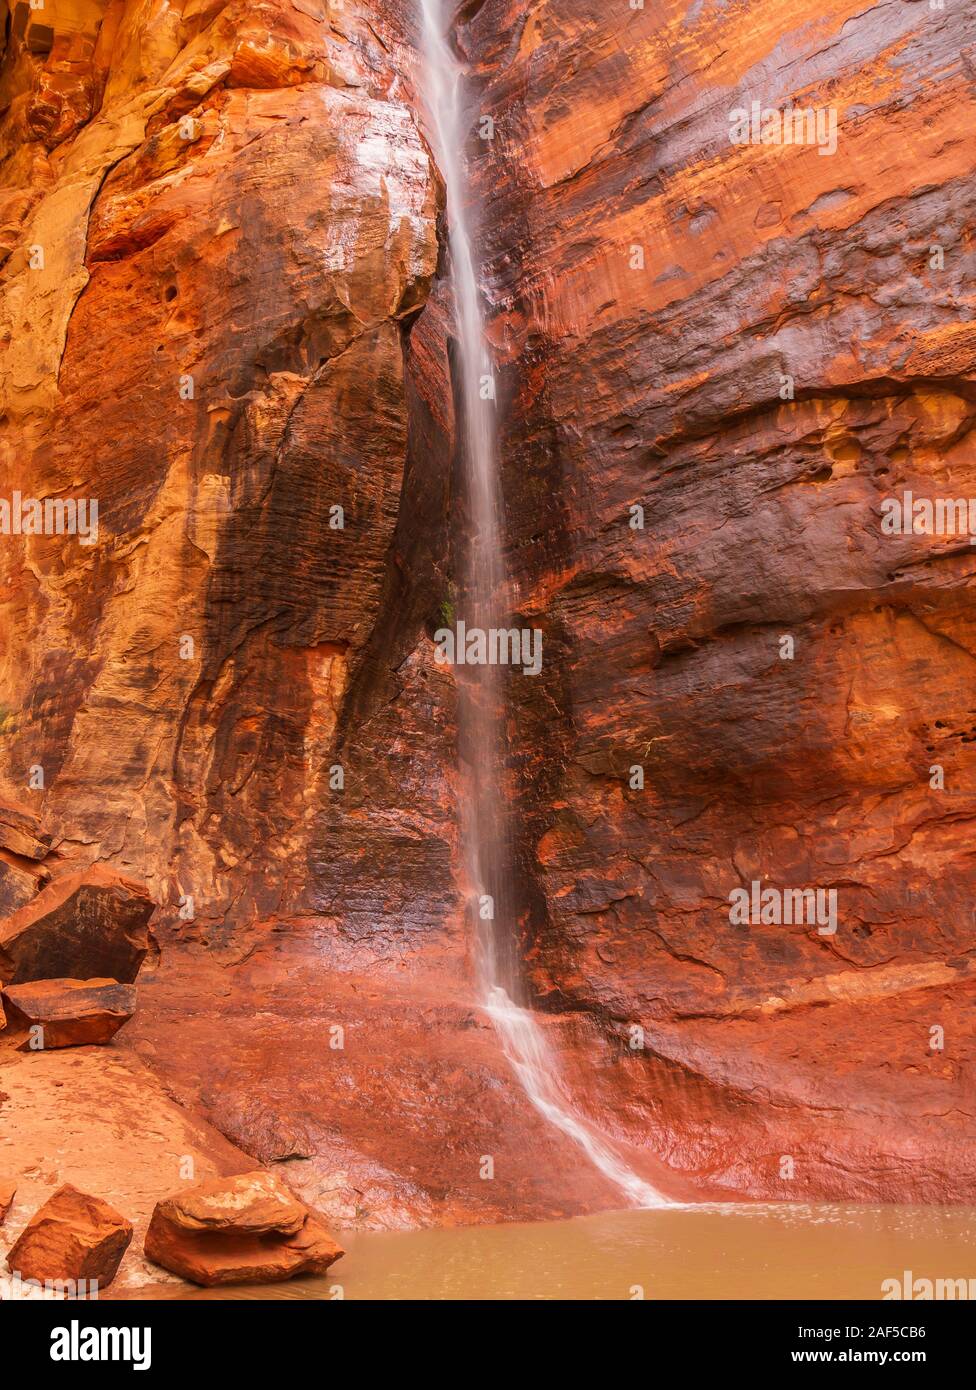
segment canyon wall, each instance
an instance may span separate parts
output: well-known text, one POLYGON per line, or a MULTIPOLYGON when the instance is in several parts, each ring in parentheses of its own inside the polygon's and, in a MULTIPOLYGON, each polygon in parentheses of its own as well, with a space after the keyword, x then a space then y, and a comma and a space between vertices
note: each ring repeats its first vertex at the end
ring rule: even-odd
POLYGON ((964 4, 764 4, 527 5, 484 4, 462 32, 495 133, 475 163, 486 200, 486 271, 501 367, 510 548, 525 624, 543 627, 547 654, 540 680, 515 682, 523 859, 534 896, 528 947, 538 999, 588 1045, 572 1017, 590 1014, 607 1043, 602 1094, 607 1124, 653 1144, 675 1168, 765 1196, 956 1198, 974 1193, 973 977, 976 778, 974 555, 967 535, 883 534, 884 497, 972 497, 976 486, 973 247, 976 15, 964 4), (836 893, 838 929, 730 922, 730 892, 754 882, 779 889, 815 885, 836 893), (833 111, 837 138, 817 144, 732 143, 730 113, 753 105, 833 111))
MULTIPOLYGON (((957 1201, 976 1194, 971 1036, 976 715, 967 538, 880 533, 883 496, 973 493, 973 193, 976 21, 960 4, 695 5, 491 0, 459 8, 458 41, 472 68, 470 168, 477 183, 497 384, 509 552, 522 624, 543 630, 543 674, 509 680, 512 820, 519 847, 520 935, 533 990, 580 1102, 667 1191, 957 1201), (728 893, 751 882, 836 889, 839 929, 731 924, 728 893), (729 111, 754 102, 834 107, 837 149, 729 143, 729 111)), ((144 876, 157 900, 162 959, 119 1046, 134 1047, 171 1090, 341 1222, 364 1225, 552 1214, 612 1203, 616 1195, 529 1108, 474 1000, 458 861, 453 678, 433 660, 432 633, 451 609, 458 527, 444 193, 426 141, 415 7, 403 0, 49 1, 39 10, 8 4, 0 128, 0 352, 3 497, 98 499, 98 543, 60 534, 0 537, 0 794, 40 812, 59 849, 144 876)))
MULTIPOLYGON (((410 110, 390 92, 396 78, 366 22, 316 4, 54 5, 37 12, 15 6, 4 79, 11 96, 4 121, 10 180, 23 176, 6 200, 4 477, 27 497, 97 496, 99 543, 40 536, 6 544, 5 782, 16 795, 42 767, 46 819, 67 839, 140 868, 163 903, 193 897, 193 917, 237 926, 321 902, 315 891, 342 705, 358 675, 380 606, 408 453, 403 337, 425 299, 436 262, 437 178, 410 110), (40 247, 44 266, 31 266, 30 247, 40 247)), ((386 859, 400 861, 413 836, 374 821, 373 891, 386 859)), ((436 795, 414 789, 407 818, 437 817, 436 795)), ((428 868, 435 902, 446 856, 433 853, 428 868)))

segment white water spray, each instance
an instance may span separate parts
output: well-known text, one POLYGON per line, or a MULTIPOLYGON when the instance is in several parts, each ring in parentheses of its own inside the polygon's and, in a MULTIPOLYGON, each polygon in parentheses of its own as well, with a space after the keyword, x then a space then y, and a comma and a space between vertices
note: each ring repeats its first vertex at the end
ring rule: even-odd
MULTIPOLYGON (((466 774, 461 829, 467 870, 476 904, 489 904, 490 915, 483 921, 478 911, 477 967, 484 1008, 499 1033, 505 1053, 532 1104, 543 1117, 580 1147, 595 1166, 636 1206, 666 1206, 666 1199, 627 1167, 604 1137, 576 1112, 538 1022, 522 1001, 524 995, 514 929, 513 857, 506 827, 501 782, 504 759, 504 693, 500 668, 487 664, 464 668, 459 684, 459 723, 462 764, 466 774)), ((468 212, 465 206, 466 181, 462 153, 465 131, 460 99, 461 67, 446 36, 442 0, 421 0, 426 68, 437 155, 448 192, 450 246, 456 318, 461 430, 468 515, 461 606, 468 628, 508 627, 512 608, 502 558, 501 503, 498 476, 494 411, 492 364, 485 335, 468 212)))

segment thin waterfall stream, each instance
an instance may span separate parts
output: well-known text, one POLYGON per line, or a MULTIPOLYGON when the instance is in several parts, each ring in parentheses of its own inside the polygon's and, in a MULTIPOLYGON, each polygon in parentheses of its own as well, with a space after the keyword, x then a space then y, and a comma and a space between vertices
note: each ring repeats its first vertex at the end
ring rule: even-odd
MULTIPOLYGON (((459 668, 459 728, 463 781, 461 836, 477 928, 477 982, 483 1008, 494 1023, 506 1055, 531 1103, 550 1124, 572 1140, 633 1205, 646 1207, 668 1205, 667 1199, 634 1173, 614 1151, 609 1141, 575 1110, 543 1031, 529 1008, 517 950, 513 881, 514 855, 507 828, 502 781, 505 762, 503 669, 487 661, 459 668)), ((494 401, 483 397, 483 384, 492 379, 492 363, 485 332, 467 194, 463 151, 465 131, 460 91, 463 73, 447 36, 443 0, 421 0, 428 96, 441 171, 446 182, 449 210, 449 243, 455 303, 461 437, 468 520, 459 610, 468 631, 508 628, 513 607, 503 556, 503 534, 494 401)))

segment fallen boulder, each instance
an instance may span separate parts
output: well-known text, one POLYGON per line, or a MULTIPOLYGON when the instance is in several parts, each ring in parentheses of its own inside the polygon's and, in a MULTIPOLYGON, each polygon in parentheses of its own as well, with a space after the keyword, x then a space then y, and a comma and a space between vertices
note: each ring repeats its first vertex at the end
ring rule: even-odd
POLYGON ((146 1257, 168 1270, 204 1286, 284 1280, 303 1273, 323 1273, 344 1253, 317 1217, 295 1197, 277 1176, 261 1170, 201 1184, 157 1203, 145 1238, 146 1257))
POLYGON ((96 1281, 101 1289, 111 1283, 132 1238, 133 1226, 105 1201, 81 1192, 70 1185, 64 1185, 35 1213, 9 1252, 7 1258, 8 1268, 26 1280, 50 1281, 79 1280, 96 1281))
POLYGON ((67 977, 78 980, 105 978, 123 982, 133 982, 153 941, 147 925, 155 907, 145 887, 103 866, 98 865, 57 877, 29 902, 0 924, 0 980, 7 984, 67 977))
POLYGON ((294 1234, 301 1230, 309 1213, 308 1209, 275 1174, 264 1170, 207 1181, 188 1188, 158 1205, 172 1222, 189 1231, 232 1231, 242 1234, 294 1234))
POLYGON ((122 984, 108 978, 85 980, 59 978, 8 986, 3 991, 2 997, 6 1007, 8 1027, 17 1032, 39 1027, 44 1031, 21 1045, 21 1050, 46 1050, 72 1046, 106 1044, 135 1013, 137 992, 134 985, 122 984))
POLYGON ((31 812, 0 800, 0 846, 18 855, 34 860, 41 860, 49 853, 52 839, 51 835, 41 831, 38 817, 31 812))
POLYGON ((0 1225, 2 1225, 11 1206, 16 1192, 16 1182, 4 1179, 0 1179, 0 1225))

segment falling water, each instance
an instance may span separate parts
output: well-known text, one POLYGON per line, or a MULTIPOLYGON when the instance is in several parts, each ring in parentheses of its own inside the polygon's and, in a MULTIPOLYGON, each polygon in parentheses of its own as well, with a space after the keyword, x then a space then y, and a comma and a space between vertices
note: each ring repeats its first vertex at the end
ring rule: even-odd
MULTIPOLYGON (((459 728, 465 784, 461 831, 474 915, 478 923, 477 967, 484 1008, 498 1030, 505 1052, 531 1103, 551 1124, 572 1139, 635 1206, 665 1205, 663 1197, 633 1173, 588 1122, 576 1115, 543 1033, 526 1003, 516 947, 513 857, 504 811, 501 770, 504 766, 503 669, 488 663, 459 667, 459 728)), ((447 37, 441 0, 422 0, 426 68, 437 153, 447 189, 457 337, 457 363, 468 526, 459 610, 469 630, 509 627, 512 605, 503 563, 501 514, 493 400, 483 388, 492 381, 492 364, 486 341, 468 210, 465 205, 466 183, 462 152, 465 133, 460 97, 461 69, 447 37)))

